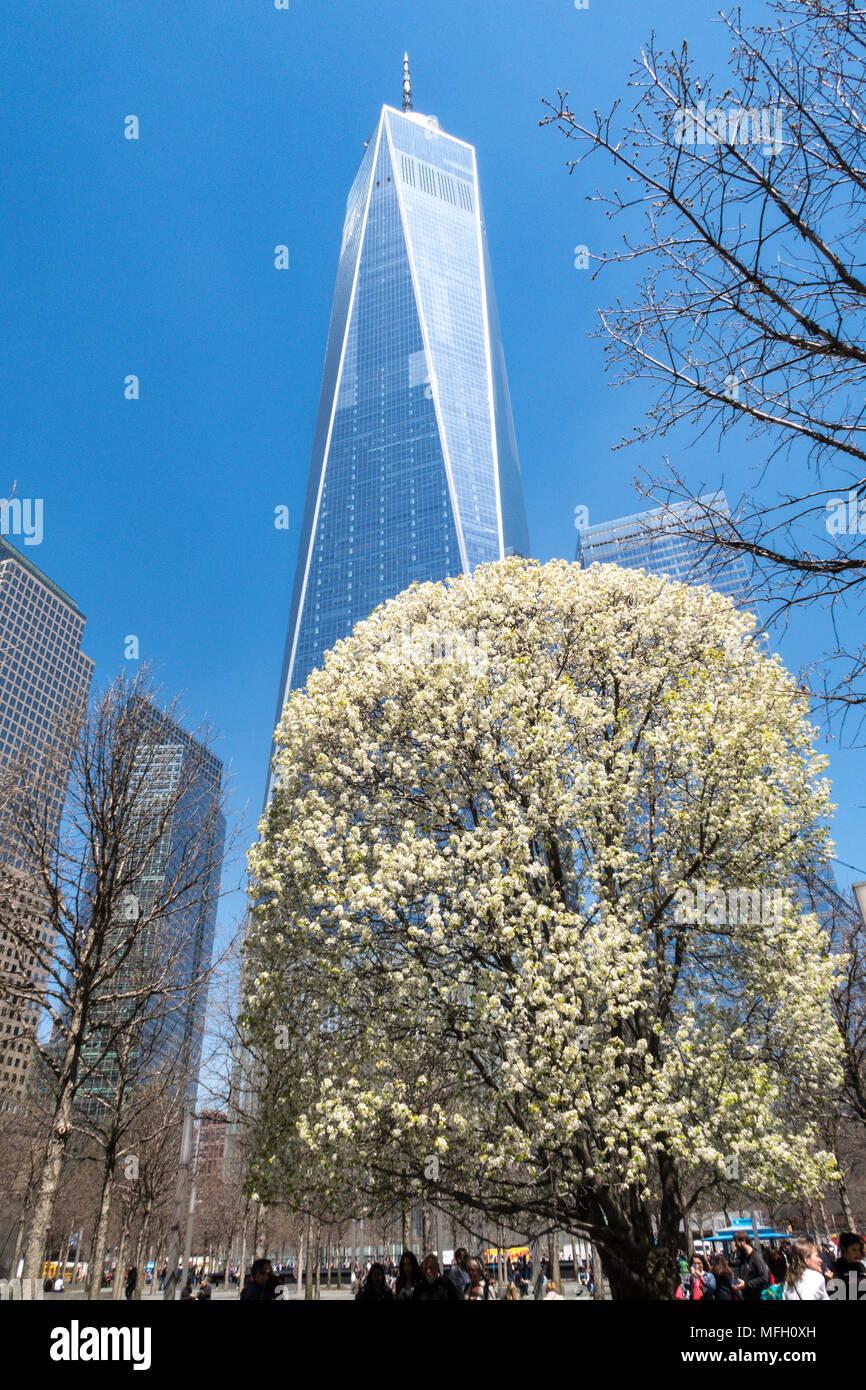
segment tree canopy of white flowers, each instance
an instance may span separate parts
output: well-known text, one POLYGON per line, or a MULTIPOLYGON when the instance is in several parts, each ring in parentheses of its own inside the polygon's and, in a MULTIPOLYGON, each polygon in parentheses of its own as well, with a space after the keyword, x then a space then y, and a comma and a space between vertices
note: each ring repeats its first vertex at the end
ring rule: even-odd
POLYGON ((289 699, 276 734, 279 784, 251 855, 253 919, 247 942, 246 1027, 260 1065, 261 1097, 253 1180, 261 1199, 348 1209, 352 1192, 381 1205, 427 1198, 444 1210, 472 1208, 504 1221, 541 1221, 596 1241, 616 1298, 671 1297, 682 1222, 695 1205, 743 1191, 773 1200, 818 1193, 835 1172, 814 1123, 840 1072, 828 998, 838 967, 822 927, 787 891, 798 872, 829 854, 830 794, 805 698, 780 662, 753 642, 754 620, 716 592, 618 568, 510 558, 443 584, 415 585, 360 624, 289 699), (720 911, 682 922, 677 894, 776 889, 774 914, 720 911), (456 633, 485 634, 483 662, 465 660, 456 633))

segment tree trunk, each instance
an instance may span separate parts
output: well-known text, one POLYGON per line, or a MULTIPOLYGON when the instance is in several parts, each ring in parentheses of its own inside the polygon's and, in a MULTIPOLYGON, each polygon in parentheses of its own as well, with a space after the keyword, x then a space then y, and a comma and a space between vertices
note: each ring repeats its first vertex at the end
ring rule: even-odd
POLYGON ((560 1293, 562 1292, 561 1285, 560 1259, 559 1248, 559 1231, 550 1234, 548 1245, 549 1271, 549 1277, 554 1280, 560 1293))
POLYGON ((125 1287, 125 1272, 124 1268, 131 1222, 130 1203, 126 1201, 118 1250, 115 1276, 112 1285, 112 1301, 119 1301, 124 1297, 125 1287))
POLYGON ((35 1201, 24 1256, 23 1277, 41 1280, 45 1249, 52 1221, 63 1161, 68 1139, 72 1107, 72 1087, 67 1096, 61 1098, 47 1143, 38 1192, 35 1201))
POLYGON ((596 1245, 592 1243, 591 1250, 591 1261, 593 1285, 593 1297, 594 1301, 605 1301, 604 1282, 604 1274, 601 1259, 596 1245))
POLYGON ((308 1217, 306 1222, 305 1239, 305 1243, 307 1258, 307 1263, 305 1283, 305 1300, 310 1301, 313 1299, 313 1262, 314 1258, 312 1242, 312 1224, 311 1217, 308 1217))
POLYGON ((241 1252, 239 1270, 239 1292, 242 1292, 244 1286, 246 1273, 247 1243, 247 1229, 249 1209, 249 1202, 247 1202, 245 1207, 242 1228, 241 1252))
POLYGON ((89 1300, 100 1300, 100 1295, 112 1196, 113 1178, 113 1165, 109 1167, 107 1161, 103 1171, 103 1179, 100 1197, 99 1212, 91 1248, 91 1259, 88 1272, 86 1295, 89 1300))
POLYGON ((302 1228, 300 1239, 299 1251, 297 1269, 297 1274, 296 1297, 302 1297, 303 1284, 306 1267, 306 1259, 307 1255, 306 1242, 306 1228, 302 1228))
POLYGON ((847 1183, 843 1174, 841 1174, 838 1185, 847 1231, 854 1232, 856 1228, 853 1213, 850 1204, 850 1198, 847 1183))
POLYGON ((137 1302, 141 1298, 143 1289, 146 1285, 146 1272, 142 1264, 144 1253, 147 1247, 147 1239, 150 1216, 148 1203, 146 1207, 143 1221, 138 1237, 134 1259, 134 1263, 137 1273, 137 1280, 134 1298, 137 1302))
POLYGON ((410 1246, 411 1236, 411 1231, 410 1227, 411 1219, 411 1211, 404 1209, 401 1215, 401 1232, 402 1246, 403 1250, 408 1250, 410 1246))
POLYGON ((77 1083, 79 1057, 85 1022, 87 990, 74 1004, 62 1067, 59 1076, 57 1098, 53 1117, 47 1140, 24 1257, 23 1277, 33 1279, 41 1279, 44 1251, 53 1216, 64 1156, 70 1134, 77 1083))
POLYGON ((830 1228, 824 1203, 822 1198, 819 1203, 819 1206, 823 1224, 823 1234, 829 1238, 830 1228))
POLYGON ((10 1278, 17 1277, 19 1263, 24 1242, 24 1237, 27 1221, 28 1210, 26 1204, 19 1219, 16 1239, 10 1271, 10 1278))

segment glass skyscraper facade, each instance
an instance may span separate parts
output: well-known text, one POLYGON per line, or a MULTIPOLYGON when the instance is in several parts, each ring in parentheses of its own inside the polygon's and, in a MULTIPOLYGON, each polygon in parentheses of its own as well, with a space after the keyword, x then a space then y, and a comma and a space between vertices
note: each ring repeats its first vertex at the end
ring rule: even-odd
MULTIPOLYGON (((127 961, 112 984, 113 994, 138 992, 138 1011, 143 987, 149 977, 162 983, 153 1008, 136 1021, 137 1054, 125 1063, 139 1087, 159 1070, 170 1093, 184 1088, 189 1100, 195 1097, 203 1042, 207 996, 206 974, 212 961, 226 823, 220 807, 223 763, 174 721, 143 700, 138 708, 139 741, 132 778, 136 799, 133 824, 142 826, 142 842, 148 846, 147 858, 136 871, 136 884, 132 897, 132 921, 152 919, 146 929, 128 927, 121 918, 112 928, 120 937, 134 929, 136 933, 127 961), (171 997, 162 995, 162 984, 171 989, 171 997), (154 823, 161 830, 154 844, 154 823)), ((112 1102, 121 1076, 117 1048, 104 1040, 118 1030, 117 1003, 100 1018, 100 1004, 96 1002, 93 1027, 82 1048, 83 1072, 79 1108, 95 1119, 112 1102)))
POLYGON ((415 581, 440 580, 513 553, 528 554, 529 546, 509 392, 479 192, 475 150, 412 109, 407 76, 403 111, 384 106, 348 198, 277 709, 277 720, 290 690, 302 685, 328 649, 384 602, 415 581))
MULTIPOLYGON (((87 700, 94 662, 80 651, 86 620, 74 600, 7 541, 0 539, 0 763, 8 765, 21 756, 36 766, 48 746, 69 736, 63 725, 70 711, 80 710, 87 700)), ((11 934, 0 930, 0 976, 26 978, 31 985, 29 1001, 16 1000, 14 990, 0 992, 0 1105, 18 1103, 25 1094, 38 1018, 35 1001, 44 986, 44 975, 11 934)), ((9 818, 0 814, 0 856, 20 884, 20 903, 38 925, 42 918, 39 887, 29 869, 9 818)), ((48 838, 56 833, 63 807, 63 788, 58 781, 51 804, 46 806, 48 838)), ((54 951, 53 931, 46 925, 42 930, 46 951, 54 951)))
MULTIPOLYGON (((682 582, 707 583, 718 591, 735 599, 741 599, 746 592, 748 573, 745 562, 737 556, 721 565, 709 565, 702 546, 689 538, 671 533, 671 512, 684 523, 699 521, 703 507, 693 503, 680 503, 665 509, 658 508, 582 528, 579 532, 576 559, 585 569, 594 563, 614 563, 626 568, 638 568, 682 582)), ((698 502, 724 514, 728 514, 728 504, 722 491, 701 497, 698 502)))

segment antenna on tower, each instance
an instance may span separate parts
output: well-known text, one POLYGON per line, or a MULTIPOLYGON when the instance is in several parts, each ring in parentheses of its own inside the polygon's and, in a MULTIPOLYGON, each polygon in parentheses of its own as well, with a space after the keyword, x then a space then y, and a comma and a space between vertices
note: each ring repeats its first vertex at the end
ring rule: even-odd
POLYGON ((404 53, 403 75, 403 108, 404 112, 411 112, 413 109, 413 104, 409 60, 408 53, 404 53))

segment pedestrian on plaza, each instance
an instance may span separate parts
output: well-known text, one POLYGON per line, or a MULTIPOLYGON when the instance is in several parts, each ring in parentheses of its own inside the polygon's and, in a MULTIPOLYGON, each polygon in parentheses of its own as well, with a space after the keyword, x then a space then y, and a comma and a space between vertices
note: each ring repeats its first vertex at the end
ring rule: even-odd
POLYGON ((198 1294, 198 1300, 211 1300, 212 1296, 212 1289, 207 1279, 207 1275, 203 1274, 198 1294))
POLYGON ((125 1287, 125 1298, 127 1302, 134 1298, 138 1275, 136 1266, 130 1266, 127 1271, 125 1287))
POLYGON ((454 1256, 447 1275, 453 1284, 460 1299, 465 1299, 470 1286, 469 1263, 468 1251, 463 1247, 459 1247, 454 1252, 454 1256))
POLYGON ((763 1290, 770 1286, 770 1274, 766 1263, 761 1253, 753 1247, 751 1235, 744 1231, 738 1231, 734 1238, 734 1246, 737 1263, 736 1277, 733 1286, 744 1301, 759 1301, 763 1290))
POLYGON ((266 1258, 259 1258, 253 1262, 248 1280, 240 1295, 241 1301, 275 1301, 276 1277, 273 1272, 271 1261, 266 1258))
POLYGON ((404 1250, 401 1256, 395 1285, 394 1296, 397 1301, 408 1301, 414 1298, 416 1289, 421 1285, 422 1277, 419 1263, 415 1254, 410 1250, 404 1250))
POLYGON ((475 1258, 468 1261, 467 1271, 469 1282, 465 1296, 466 1301, 489 1301, 491 1297, 491 1291, 490 1284, 486 1277, 485 1267, 480 1259, 475 1258))
POLYGON ((849 1232, 843 1232, 839 1237, 839 1256, 833 1264, 833 1277, 842 1283, 834 1287, 834 1298, 844 1301, 863 1299, 866 1294, 866 1264, 864 1264, 864 1242, 862 1236, 849 1232))
POLYGON ((504 1301, 520 1301, 521 1297, 520 1291, 515 1282, 509 1282, 504 1295, 504 1301))
POLYGON ((361 1288, 356 1296, 356 1301, 392 1301, 394 1296, 387 1282, 384 1267, 380 1262, 374 1262, 371 1266, 361 1288))
POLYGON ((785 1301, 824 1301, 828 1299, 826 1284, 820 1253, 816 1245, 807 1239, 801 1238, 794 1242, 790 1263, 787 1270, 783 1297, 785 1301))
POLYGON ((697 1254, 693 1258, 688 1276, 681 1286, 683 1298, 690 1301, 709 1300, 715 1299, 715 1279, 706 1261, 702 1255, 697 1254))
POLYGON ((159 1273, 158 1280, 158 1288, 159 1292, 164 1292, 167 1276, 167 1265, 164 1264, 159 1273))
POLYGON ((788 1264, 787 1260, 781 1250, 773 1250, 767 1249, 765 1253, 765 1258, 770 1274, 770 1285, 762 1291, 761 1296, 762 1301, 776 1301, 783 1300, 785 1280, 788 1264))
POLYGON ((733 1270, 723 1255, 718 1255, 712 1262, 712 1272, 715 1282, 714 1301, 736 1301, 734 1286, 733 1270))
POLYGON ((430 1253, 424 1259, 422 1265, 422 1281, 416 1289, 414 1296, 415 1301, 461 1301, 454 1284, 451 1280, 442 1277, 438 1260, 434 1254, 430 1253))

